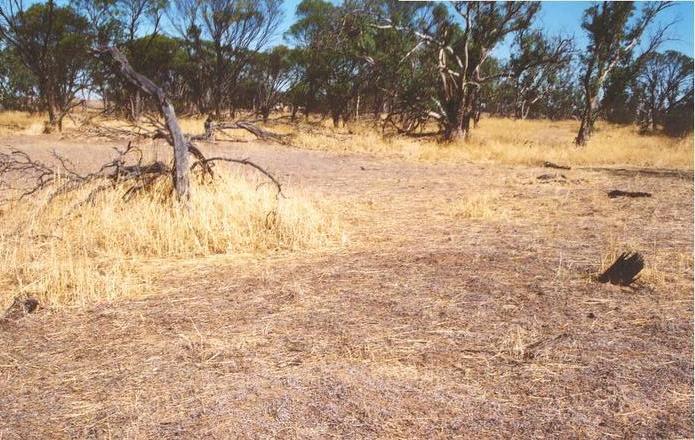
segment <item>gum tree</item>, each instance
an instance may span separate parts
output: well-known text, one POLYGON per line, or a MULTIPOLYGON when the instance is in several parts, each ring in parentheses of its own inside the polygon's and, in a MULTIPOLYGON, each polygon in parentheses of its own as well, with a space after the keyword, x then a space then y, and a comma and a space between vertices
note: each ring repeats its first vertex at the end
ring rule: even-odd
MULTIPOLYGON (((635 10, 634 2, 605 2, 590 6, 584 13, 582 27, 586 32, 590 42, 581 57, 583 71, 580 79, 583 92, 583 106, 579 131, 575 139, 577 145, 585 145, 592 133, 595 121, 598 115, 601 92, 610 74, 622 60, 630 57, 648 27, 662 11, 672 5, 668 2, 645 3, 639 16, 632 20, 635 10)), ((640 58, 657 49, 663 40, 668 26, 659 29, 651 37, 640 58)))
POLYGON ((26 68, 35 78, 43 110, 47 111, 49 119, 46 130, 50 131, 55 128, 61 129, 64 116, 74 107, 79 104, 77 94, 88 86, 87 66, 90 61, 89 48, 92 42, 88 21, 69 6, 63 7, 58 6, 51 0, 44 4, 38 3, 26 8, 21 0, 6 0, 0 3, 0 37, 7 46, 11 48, 26 68))

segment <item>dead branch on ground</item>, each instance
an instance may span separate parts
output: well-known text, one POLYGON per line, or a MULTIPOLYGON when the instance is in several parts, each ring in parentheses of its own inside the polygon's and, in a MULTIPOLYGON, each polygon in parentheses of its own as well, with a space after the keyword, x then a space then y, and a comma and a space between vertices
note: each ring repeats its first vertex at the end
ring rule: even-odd
POLYGON ((19 200, 46 191, 50 191, 48 202, 59 196, 86 188, 92 184, 96 185, 78 205, 93 201, 99 193, 124 183, 129 185, 124 196, 131 194, 135 187, 149 188, 159 177, 171 175, 171 167, 159 161, 143 164, 143 154, 139 148, 130 142, 124 150, 114 149, 117 154, 114 159, 102 165, 96 171, 85 174, 78 173, 71 161, 54 151, 51 155, 57 165, 51 165, 32 158, 26 152, 14 149, 7 152, 0 152, 0 188, 4 189, 4 201, 19 200))
MULTIPOLYGON (((282 187, 278 180, 262 167, 248 159, 236 159, 223 157, 207 158, 193 143, 191 137, 183 134, 175 114, 174 108, 161 88, 146 77, 133 69, 124 55, 116 47, 102 47, 94 51, 99 55, 108 55, 124 78, 147 94, 157 99, 164 120, 163 124, 154 118, 149 118, 155 127, 153 131, 143 133, 154 139, 164 138, 173 150, 173 163, 170 165, 157 161, 143 165, 143 152, 130 141, 125 150, 116 150, 118 154, 115 159, 102 165, 97 171, 86 174, 79 174, 71 162, 54 151, 53 158, 58 165, 52 166, 32 158, 25 152, 14 149, 7 152, 0 152, 0 189, 5 189, 5 195, 19 200, 46 190, 52 190, 49 202, 56 196, 87 188, 88 183, 96 185, 83 200, 74 207, 93 202, 99 193, 125 183, 129 184, 122 197, 128 201, 133 195, 149 188, 161 177, 170 177, 178 199, 187 204, 190 197, 189 172, 200 168, 203 177, 214 178, 213 166, 215 162, 229 162, 252 167, 270 180, 276 187, 278 196, 282 194, 282 187), (127 165, 133 155, 138 156, 134 164, 127 165), (194 156, 195 162, 189 166, 189 155, 194 156)), ((261 139, 284 142, 284 137, 260 128, 249 122, 215 123, 209 117, 206 123, 206 138, 214 137, 215 129, 239 128, 249 131, 261 139)))

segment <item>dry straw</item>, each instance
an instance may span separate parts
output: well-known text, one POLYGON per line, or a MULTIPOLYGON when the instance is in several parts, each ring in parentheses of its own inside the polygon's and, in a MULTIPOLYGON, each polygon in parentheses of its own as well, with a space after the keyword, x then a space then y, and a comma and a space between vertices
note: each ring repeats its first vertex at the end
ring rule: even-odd
POLYGON ((122 198, 123 191, 117 188, 101 193, 94 202, 75 209, 75 204, 84 194, 71 194, 48 202, 48 193, 39 200, 24 200, 6 208, 0 218, 0 274, 2 282, 2 302, 7 303, 16 295, 36 296, 43 304, 81 304, 147 292, 148 268, 157 267, 157 260, 167 258, 182 259, 222 254, 231 255, 321 247, 331 243, 340 235, 336 218, 303 195, 276 199, 275 190, 246 180, 239 175, 227 175, 212 185, 195 185, 190 213, 171 204, 165 196, 170 190, 164 183, 151 192, 126 202, 122 198))

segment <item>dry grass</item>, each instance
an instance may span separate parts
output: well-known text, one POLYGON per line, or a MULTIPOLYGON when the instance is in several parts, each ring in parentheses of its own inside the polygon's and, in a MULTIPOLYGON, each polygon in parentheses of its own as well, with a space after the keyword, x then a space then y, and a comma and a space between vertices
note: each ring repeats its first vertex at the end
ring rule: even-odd
MULTIPOLYGON (((578 148, 572 143, 579 125, 575 121, 520 120, 493 117, 482 119, 478 128, 474 129, 469 140, 448 144, 438 143, 433 135, 420 138, 402 136, 383 136, 381 130, 370 121, 353 122, 344 127, 334 128, 330 121, 312 118, 310 122, 289 123, 286 118, 270 120, 266 127, 281 133, 293 135, 293 144, 301 148, 316 150, 366 153, 383 156, 393 156, 417 161, 458 163, 463 162, 539 165, 546 161, 575 166, 625 166, 682 169, 693 170, 693 137, 676 139, 661 135, 640 135, 637 127, 599 122, 595 133, 586 147, 578 148)), ((44 115, 10 111, 0 113, 0 135, 15 133, 37 135, 43 131, 44 115)), ((184 132, 196 134, 203 133, 205 116, 179 118, 184 132)), ((128 129, 131 123, 97 116, 90 121, 106 127, 128 129)), ((218 138, 249 141, 255 138, 245 130, 230 130, 218 138)), ((76 127, 76 122, 66 118, 64 124, 68 132, 76 127)), ((437 128, 432 125, 425 129, 432 132, 437 128)), ((75 120, 83 119, 85 115, 77 114, 75 120)), ((148 123, 144 119, 140 124, 146 127, 148 123)))
MULTIPOLYGON (((325 126, 308 133, 300 127, 295 136, 295 144, 303 148, 333 151, 360 152, 382 155, 392 155, 418 161, 472 162, 535 165, 548 161, 576 166, 630 166, 687 169, 693 169, 693 138, 675 139, 660 135, 639 135, 637 127, 599 123, 595 134, 587 146, 579 149, 572 143, 577 129, 577 121, 515 120, 500 118, 488 118, 482 120, 468 141, 459 141, 453 144, 438 143, 432 137, 420 139, 400 136, 385 138, 369 123, 353 123, 343 128, 336 129, 325 126)), ((293 132, 289 126, 279 126, 283 132, 293 132)))
MULTIPOLYGON (((15 134, 20 134, 24 135, 35 136, 43 134, 45 125, 48 120, 48 115, 43 113, 33 113, 17 111, 0 111, 0 136, 15 134)), ((81 115, 69 115, 63 119, 63 129, 67 131, 75 129, 80 124, 81 115)))
POLYGON ((483 191, 462 197, 452 201, 449 207, 449 213, 455 218, 471 219, 498 220, 505 218, 507 214, 498 191, 483 191))
POLYGON ((47 194, 42 200, 20 202, 5 209, 1 219, 0 253, 2 288, 0 303, 7 303, 16 295, 36 296, 42 303, 51 305, 82 304, 147 293, 147 271, 157 265, 158 260, 175 260, 221 254, 231 255, 322 247, 337 242, 339 228, 334 217, 304 196, 276 199, 274 189, 264 186, 257 189, 256 184, 236 175, 230 175, 212 185, 198 185, 194 187, 191 212, 187 212, 165 200, 163 194, 169 192, 168 185, 162 185, 149 194, 124 202, 119 189, 103 192, 94 203, 74 209, 76 201, 86 194, 74 194, 46 203, 47 194))
POLYGON ((26 112, 12 111, 4 111, 0 113, 0 135, 6 135, 18 133, 29 135, 38 135, 42 133, 44 128, 45 115, 39 114, 31 114, 26 112))
MULTIPOLYGON (((655 245, 653 249, 646 248, 649 255, 645 262, 645 267, 639 275, 639 281, 653 289, 665 289, 679 278, 672 274, 691 274, 693 270, 693 253, 660 248, 655 245)), ((635 243, 621 241, 614 237, 610 237, 606 247, 601 254, 595 275, 602 273, 615 262, 619 255, 625 252, 645 252, 645 247, 635 243)))
MULTIPOLYGON (((464 163, 462 156, 445 164, 382 158, 403 156, 394 149, 373 153, 336 155, 255 142, 202 144, 205 153, 249 157, 273 170, 292 190, 296 184, 331 203, 350 237, 351 246, 316 252, 263 252, 246 258, 187 258, 188 246, 179 255, 141 258, 163 275, 151 278, 153 295, 65 310, 42 310, 14 321, 0 321, 0 438, 499 438, 690 438, 693 428, 693 293, 692 267, 693 184, 691 174, 638 170, 573 168, 564 179, 537 179, 552 170, 531 167, 464 163), (643 252, 648 267, 635 289, 593 282, 591 276, 628 248, 643 252), (607 191, 617 189, 649 191, 654 197, 608 199, 607 191)), ((117 141, 18 137, 7 139, 13 146, 69 152, 94 165, 117 141)), ((344 147, 361 133, 323 131, 326 139, 344 147)))

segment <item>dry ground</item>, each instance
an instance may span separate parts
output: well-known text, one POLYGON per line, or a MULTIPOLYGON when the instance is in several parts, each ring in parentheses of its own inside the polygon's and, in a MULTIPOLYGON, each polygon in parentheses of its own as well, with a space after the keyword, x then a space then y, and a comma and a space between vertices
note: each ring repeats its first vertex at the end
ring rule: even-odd
MULTIPOLYGON (((46 309, 0 327, 0 438, 532 438, 689 438, 693 430, 693 173, 627 169, 577 168, 568 171, 524 166, 420 163, 365 155, 310 151, 252 143, 217 143, 204 149, 253 159, 275 171, 287 184, 290 197, 296 187, 323 197, 341 213, 349 243, 333 250, 162 262, 152 277, 158 294, 74 309, 46 309), (640 286, 632 290, 593 283, 590 277, 618 253, 627 248, 643 251, 648 265, 640 286), (613 189, 650 191, 655 196, 644 199, 608 199, 605 192, 613 189), (541 174, 558 174, 557 178, 538 180, 541 174)), ((0 144, 39 150, 54 146, 82 162, 106 153, 113 144, 12 135, 0 140, 0 144)))

